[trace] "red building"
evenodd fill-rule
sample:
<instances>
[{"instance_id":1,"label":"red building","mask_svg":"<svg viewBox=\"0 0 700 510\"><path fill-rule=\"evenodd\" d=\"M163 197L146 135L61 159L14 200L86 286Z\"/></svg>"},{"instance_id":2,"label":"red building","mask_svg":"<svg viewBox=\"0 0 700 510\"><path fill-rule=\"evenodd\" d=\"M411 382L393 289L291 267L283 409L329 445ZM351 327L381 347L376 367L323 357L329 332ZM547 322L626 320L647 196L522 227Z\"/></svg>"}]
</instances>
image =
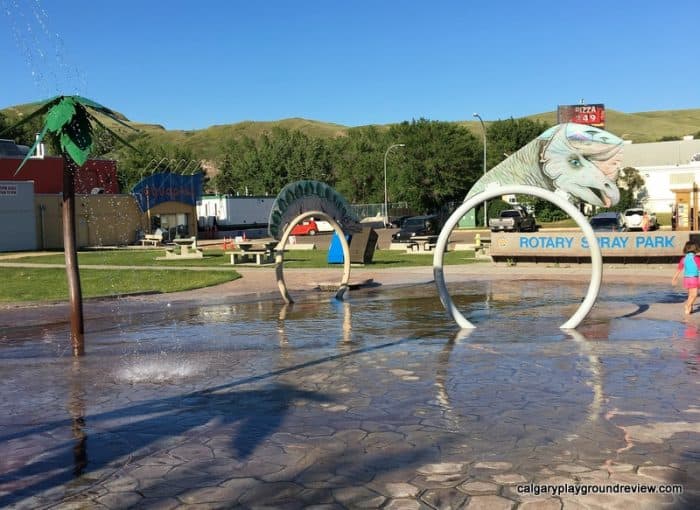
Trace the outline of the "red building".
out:
<instances>
[{"instance_id":1,"label":"red building","mask_svg":"<svg viewBox=\"0 0 700 510\"><path fill-rule=\"evenodd\" d=\"M34 181L34 193L39 194L62 193L63 173L63 159L59 157L47 157L42 159L36 158L29 159L15 176L15 174L22 161L23 157L0 157L0 181ZM75 178L75 194L89 194L95 189L101 189L108 194L115 194L119 193L116 161L95 159L89 161L78 169Z\"/></svg>"}]
</instances>

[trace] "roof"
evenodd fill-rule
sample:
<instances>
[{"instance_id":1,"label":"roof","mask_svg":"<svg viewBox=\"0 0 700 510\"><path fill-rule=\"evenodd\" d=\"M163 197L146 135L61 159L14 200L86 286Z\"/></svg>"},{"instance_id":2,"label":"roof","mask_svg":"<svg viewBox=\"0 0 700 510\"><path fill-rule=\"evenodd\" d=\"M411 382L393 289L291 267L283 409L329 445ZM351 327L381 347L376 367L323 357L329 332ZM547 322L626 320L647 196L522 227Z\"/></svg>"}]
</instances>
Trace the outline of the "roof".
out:
<instances>
[{"instance_id":1,"label":"roof","mask_svg":"<svg viewBox=\"0 0 700 510\"><path fill-rule=\"evenodd\" d=\"M633 144L625 144L623 148L623 167L636 167L682 165L689 163L694 155L700 155L700 139L693 139L691 140L684 140L660 142Z\"/></svg>"},{"instance_id":2,"label":"roof","mask_svg":"<svg viewBox=\"0 0 700 510\"><path fill-rule=\"evenodd\" d=\"M17 145L13 140L4 139L0 139L0 157L10 157L15 158L19 157L22 158L28 154L29 147L21 145Z\"/></svg>"}]
</instances>

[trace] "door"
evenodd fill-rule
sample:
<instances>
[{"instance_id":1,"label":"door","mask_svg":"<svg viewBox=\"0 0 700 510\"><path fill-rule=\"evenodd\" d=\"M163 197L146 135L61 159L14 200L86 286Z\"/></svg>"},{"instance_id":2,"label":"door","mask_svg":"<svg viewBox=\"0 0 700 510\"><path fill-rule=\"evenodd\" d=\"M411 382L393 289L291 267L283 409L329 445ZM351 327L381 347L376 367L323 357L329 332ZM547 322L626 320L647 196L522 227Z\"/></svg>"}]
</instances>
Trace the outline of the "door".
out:
<instances>
[{"instance_id":1,"label":"door","mask_svg":"<svg viewBox=\"0 0 700 510\"><path fill-rule=\"evenodd\" d=\"M691 216L690 193L689 191L685 191L681 192L676 192L676 230L690 230Z\"/></svg>"}]
</instances>

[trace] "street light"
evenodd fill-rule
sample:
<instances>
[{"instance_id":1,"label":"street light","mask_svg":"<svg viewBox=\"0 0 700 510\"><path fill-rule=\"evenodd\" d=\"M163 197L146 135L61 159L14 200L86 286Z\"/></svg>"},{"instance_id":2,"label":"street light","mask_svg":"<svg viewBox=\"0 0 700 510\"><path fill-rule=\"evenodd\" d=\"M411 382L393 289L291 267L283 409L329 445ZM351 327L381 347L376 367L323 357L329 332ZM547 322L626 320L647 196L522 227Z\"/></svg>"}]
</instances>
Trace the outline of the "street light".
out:
<instances>
[{"instance_id":1,"label":"street light","mask_svg":"<svg viewBox=\"0 0 700 510\"><path fill-rule=\"evenodd\" d=\"M481 124L482 129L483 133L483 174L486 175L486 129L483 120L479 114L474 112L473 117L478 118ZM484 227L486 228L488 227L487 208L487 201L484 201Z\"/></svg>"},{"instance_id":2,"label":"street light","mask_svg":"<svg viewBox=\"0 0 700 510\"><path fill-rule=\"evenodd\" d=\"M386 151L384 157L384 221L385 229L388 225L388 203L387 180L387 158L388 154L393 148L400 147L405 147L405 144L401 143L390 145Z\"/></svg>"}]
</instances>

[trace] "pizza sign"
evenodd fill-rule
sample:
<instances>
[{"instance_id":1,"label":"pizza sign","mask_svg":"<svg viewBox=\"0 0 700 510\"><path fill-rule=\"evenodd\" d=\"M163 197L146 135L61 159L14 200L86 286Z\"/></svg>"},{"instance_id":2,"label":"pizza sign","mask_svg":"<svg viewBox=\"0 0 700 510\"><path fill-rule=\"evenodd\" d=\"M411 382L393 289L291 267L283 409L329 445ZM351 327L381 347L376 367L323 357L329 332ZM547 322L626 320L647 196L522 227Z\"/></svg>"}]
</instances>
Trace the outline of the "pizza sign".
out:
<instances>
[{"instance_id":1,"label":"pizza sign","mask_svg":"<svg viewBox=\"0 0 700 510\"><path fill-rule=\"evenodd\" d=\"M560 105L558 108L558 113L557 117L558 123L574 122L575 123L594 126L603 129L605 126L605 109L604 104L580 104L578 105Z\"/></svg>"}]
</instances>

